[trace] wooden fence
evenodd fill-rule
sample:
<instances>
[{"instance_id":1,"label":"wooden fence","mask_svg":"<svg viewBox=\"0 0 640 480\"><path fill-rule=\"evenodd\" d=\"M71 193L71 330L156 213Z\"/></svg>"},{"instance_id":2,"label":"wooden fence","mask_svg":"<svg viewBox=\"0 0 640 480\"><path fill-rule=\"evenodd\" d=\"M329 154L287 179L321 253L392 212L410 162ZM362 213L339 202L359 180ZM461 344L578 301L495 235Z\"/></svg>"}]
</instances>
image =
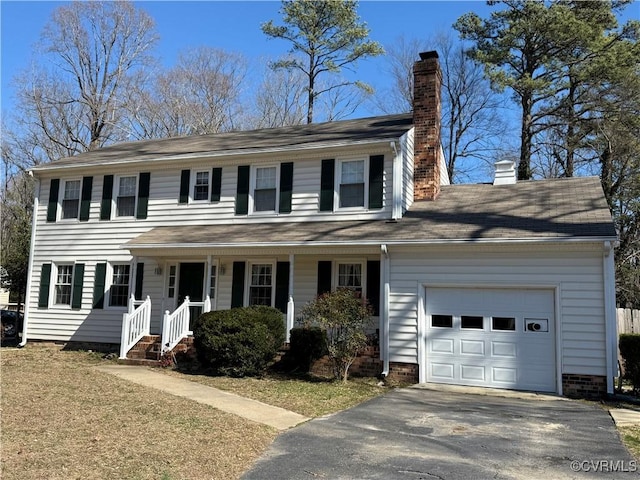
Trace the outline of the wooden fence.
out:
<instances>
[{"instance_id":1,"label":"wooden fence","mask_svg":"<svg viewBox=\"0 0 640 480\"><path fill-rule=\"evenodd\" d=\"M617 323L618 335L626 333L640 333L640 310L627 309L617 308Z\"/></svg>"}]
</instances>

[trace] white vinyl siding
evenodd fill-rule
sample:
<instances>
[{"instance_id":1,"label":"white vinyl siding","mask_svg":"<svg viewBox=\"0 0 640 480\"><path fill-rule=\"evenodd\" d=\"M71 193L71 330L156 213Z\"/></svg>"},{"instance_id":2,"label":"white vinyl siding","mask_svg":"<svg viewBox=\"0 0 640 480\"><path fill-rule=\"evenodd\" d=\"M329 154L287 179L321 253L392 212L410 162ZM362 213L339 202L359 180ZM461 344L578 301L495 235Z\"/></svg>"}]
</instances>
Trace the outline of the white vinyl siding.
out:
<instances>
[{"instance_id":1,"label":"white vinyl siding","mask_svg":"<svg viewBox=\"0 0 640 480\"><path fill-rule=\"evenodd\" d=\"M562 354L561 365L562 373L605 375L605 337L603 279L602 274L602 253L600 245L578 247L565 245L552 247L525 248L507 247L498 248L482 247L481 254L477 247L424 248L419 251L407 249L403 252L396 249L391 249L390 320L390 361L395 362L417 363L418 305L418 294L424 285L442 286L489 287L516 287L523 286L556 287L559 294L557 320L561 325L560 333Z\"/></svg>"}]
</instances>

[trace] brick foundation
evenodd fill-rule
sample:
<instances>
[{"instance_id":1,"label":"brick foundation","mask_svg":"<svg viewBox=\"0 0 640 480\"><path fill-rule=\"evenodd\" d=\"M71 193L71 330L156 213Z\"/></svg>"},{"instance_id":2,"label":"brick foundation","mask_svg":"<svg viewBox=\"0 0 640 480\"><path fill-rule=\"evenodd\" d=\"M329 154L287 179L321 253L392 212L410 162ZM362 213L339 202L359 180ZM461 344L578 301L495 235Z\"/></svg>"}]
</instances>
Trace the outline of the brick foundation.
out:
<instances>
[{"instance_id":1,"label":"brick foundation","mask_svg":"<svg viewBox=\"0 0 640 480\"><path fill-rule=\"evenodd\" d=\"M419 368L418 364L394 362L390 362L389 369L389 373L385 380L394 383L407 383L414 384L419 382Z\"/></svg>"},{"instance_id":2,"label":"brick foundation","mask_svg":"<svg viewBox=\"0 0 640 480\"><path fill-rule=\"evenodd\" d=\"M357 377L378 377L382 371L382 360L380 360L379 346L367 346L356 359L349 369L349 375ZM310 373L320 376L327 377L333 376L333 366L327 355L313 362L310 369Z\"/></svg>"},{"instance_id":3,"label":"brick foundation","mask_svg":"<svg viewBox=\"0 0 640 480\"><path fill-rule=\"evenodd\" d=\"M563 395L572 398L598 398L606 395L607 390L606 377L603 376L572 374L563 374L562 379Z\"/></svg>"}]
</instances>

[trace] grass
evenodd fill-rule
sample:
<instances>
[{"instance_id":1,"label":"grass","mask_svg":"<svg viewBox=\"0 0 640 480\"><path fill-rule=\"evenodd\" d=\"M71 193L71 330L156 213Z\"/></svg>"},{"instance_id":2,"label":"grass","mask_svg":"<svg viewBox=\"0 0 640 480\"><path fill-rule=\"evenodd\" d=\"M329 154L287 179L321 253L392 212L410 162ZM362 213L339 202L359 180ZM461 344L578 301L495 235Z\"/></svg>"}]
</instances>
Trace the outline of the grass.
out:
<instances>
[{"instance_id":1,"label":"grass","mask_svg":"<svg viewBox=\"0 0 640 480\"><path fill-rule=\"evenodd\" d=\"M624 443L629 450L636 459L640 461L640 425L636 425L638 426L619 427L619 431L622 439Z\"/></svg>"},{"instance_id":2,"label":"grass","mask_svg":"<svg viewBox=\"0 0 640 480\"><path fill-rule=\"evenodd\" d=\"M140 386L98 371L94 367L107 362L99 354L77 351L61 351L60 347L32 344L22 349L0 349L2 399L0 403L0 476L3 480L78 479L228 479L239 478L265 450L277 435L277 431L201 404ZM261 379L250 378L240 379L183 374L163 369L169 375L175 375L279 406L313 417L341 410L383 393L386 389L376 386L374 379L357 379L347 383L272 375Z\"/></svg>"},{"instance_id":3,"label":"grass","mask_svg":"<svg viewBox=\"0 0 640 480\"><path fill-rule=\"evenodd\" d=\"M262 378L241 378L219 377L196 374L186 375L177 371L163 370L166 374L177 376L240 395L272 405L284 408L309 417L317 417L345 409L377 396L387 391L384 387L377 386L377 380L370 378L354 378L345 383L340 381L309 377L297 377L275 374L269 374Z\"/></svg>"}]
</instances>

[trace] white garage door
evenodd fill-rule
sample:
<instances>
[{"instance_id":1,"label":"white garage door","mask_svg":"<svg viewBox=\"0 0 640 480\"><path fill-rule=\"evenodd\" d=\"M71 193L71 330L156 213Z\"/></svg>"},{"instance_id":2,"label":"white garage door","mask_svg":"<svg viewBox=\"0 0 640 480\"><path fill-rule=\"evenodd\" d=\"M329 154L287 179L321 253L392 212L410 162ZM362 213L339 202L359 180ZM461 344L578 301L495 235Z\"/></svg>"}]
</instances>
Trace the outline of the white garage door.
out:
<instances>
[{"instance_id":1,"label":"white garage door","mask_svg":"<svg viewBox=\"0 0 640 480\"><path fill-rule=\"evenodd\" d=\"M431 382L550 392L556 391L555 327L554 294L553 290L515 289L428 288L426 290L426 359L427 381Z\"/></svg>"}]
</instances>

